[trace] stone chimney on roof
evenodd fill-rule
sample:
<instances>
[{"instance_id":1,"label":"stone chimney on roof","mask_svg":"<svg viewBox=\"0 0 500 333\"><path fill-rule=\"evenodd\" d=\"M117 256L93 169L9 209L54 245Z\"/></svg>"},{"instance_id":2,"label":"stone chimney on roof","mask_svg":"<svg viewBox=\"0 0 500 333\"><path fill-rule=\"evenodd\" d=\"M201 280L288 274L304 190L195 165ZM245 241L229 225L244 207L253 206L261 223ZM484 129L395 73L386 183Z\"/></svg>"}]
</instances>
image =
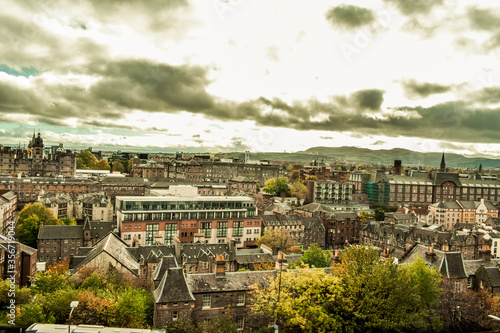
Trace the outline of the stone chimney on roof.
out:
<instances>
[{"instance_id":1,"label":"stone chimney on roof","mask_svg":"<svg viewBox=\"0 0 500 333\"><path fill-rule=\"evenodd\" d=\"M216 257L216 270L215 274L216 278L225 278L225 266L224 255L222 254L217 254Z\"/></svg>"},{"instance_id":2,"label":"stone chimney on roof","mask_svg":"<svg viewBox=\"0 0 500 333\"><path fill-rule=\"evenodd\" d=\"M430 246L429 245L428 250L426 253L426 257L425 260L430 263L431 263L435 260L436 256L436 253L434 253L433 248L434 247Z\"/></svg>"}]
</instances>

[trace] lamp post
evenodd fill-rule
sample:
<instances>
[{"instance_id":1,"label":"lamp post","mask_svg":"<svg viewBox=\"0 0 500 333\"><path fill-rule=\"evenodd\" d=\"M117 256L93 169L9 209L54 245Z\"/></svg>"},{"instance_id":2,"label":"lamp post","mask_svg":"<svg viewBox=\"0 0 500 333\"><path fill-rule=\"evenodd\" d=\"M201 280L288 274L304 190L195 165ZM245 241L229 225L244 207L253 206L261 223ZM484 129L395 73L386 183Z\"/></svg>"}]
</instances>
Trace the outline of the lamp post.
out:
<instances>
[{"instance_id":1,"label":"lamp post","mask_svg":"<svg viewBox=\"0 0 500 333\"><path fill-rule=\"evenodd\" d=\"M72 301L70 304L71 312L70 310L69 318L68 333L71 333L70 329L71 323L72 313L74 309L78 306L79 302L77 301Z\"/></svg>"}]
</instances>

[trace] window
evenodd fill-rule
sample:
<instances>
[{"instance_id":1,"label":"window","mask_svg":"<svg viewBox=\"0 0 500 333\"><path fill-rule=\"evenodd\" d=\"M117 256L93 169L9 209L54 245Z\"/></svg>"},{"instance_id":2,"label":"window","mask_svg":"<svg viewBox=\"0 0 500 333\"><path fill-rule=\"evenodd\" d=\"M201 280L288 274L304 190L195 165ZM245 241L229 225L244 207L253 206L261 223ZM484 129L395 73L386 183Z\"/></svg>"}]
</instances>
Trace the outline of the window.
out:
<instances>
[{"instance_id":1,"label":"window","mask_svg":"<svg viewBox=\"0 0 500 333\"><path fill-rule=\"evenodd\" d=\"M147 225L146 236L146 245L153 245L155 235L158 234L159 230L159 225L157 224L149 224Z\"/></svg>"},{"instance_id":2,"label":"window","mask_svg":"<svg viewBox=\"0 0 500 333\"><path fill-rule=\"evenodd\" d=\"M211 306L211 296L209 295L203 295L203 308L210 308Z\"/></svg>"},{"instance_id":3,"label":"window","mask_svg":"<svg viewBox=\"0 0 500 333\"><path fill-rule=\"evenodd\" d=\"M243 293L239 293L237 296L237 305L244 305L245 303L245 294Z\"/></svg>"},{"instance_id":4,"label":"window","mask_svg":"<svg viewBox=\"0 0 500 333\"><path fill-rule=\"evenodd\" d=\"M178 312L176 311L175 310L172 314L172 320L175 321L178 319Z\"/></svg>"},{"instance_id":5,"label":"window","mask_svg":"<svg viewBox=\"0 0 500 333\"><path fill-rule=\"evenodd\" d=\"M228 226L228 222L227 221L225 222L217 222L217 237L227 237Z\"/></svg>"},{"instance_id":6,"label":"window","mask_svg":"<svg viewBox=\"0 0 500 333\"><path fill-rule=\"evenodd\" d=\"M233 237L238 237L243 235L243 222L241 221L234 221L233 224Z\"/></svg>"},{"instance_id":7,"label":"window","mask_svg":"<svg viewBox=\"0 0 500 333\"><path fill-rule=\"evenodd\" d=\"M205 238L211 238L211 222L201 222L201 233L203 233Z\"/></svg>"},{"instance_id":8,"label":"window","mask_svg":"<svg viewBox=\"0 0 500 333\"><path fill-rule=\"evenodd\" d=\"M177 224L175 223L166 223L165 226L165 245L172 245L174 237L177 233Z\"/></svg>"},{"instance_id":9,"label":"window","mask_svg":"<svg viewBox=\"0 0 500 333\"><path fill-rule=\"evenodd\" d=\"M238 332L242 332L244 328L244 318L240 316L239 316L235 319L237 319L237 330Z\"/></svg>"}]
</instances>

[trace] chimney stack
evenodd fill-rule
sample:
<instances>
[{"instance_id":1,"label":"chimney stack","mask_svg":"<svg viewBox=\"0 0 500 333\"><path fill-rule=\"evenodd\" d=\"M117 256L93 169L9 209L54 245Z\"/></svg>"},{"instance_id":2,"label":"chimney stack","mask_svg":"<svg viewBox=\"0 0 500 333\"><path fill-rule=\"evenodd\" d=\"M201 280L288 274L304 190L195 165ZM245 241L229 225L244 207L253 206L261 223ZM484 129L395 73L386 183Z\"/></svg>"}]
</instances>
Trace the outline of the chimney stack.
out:
<instances>
[{"instance_id":1,"label":"chimney stack","mask_svg":"<svg viewBox=\"0 0 500 333\"><path fill-rule=\"evenodd\" d=\"M225 278L225 266L224 255L222 254L217 254L216 257L216 272L215 274L216 278Z\"/></svg>"},{"instance_id":2,"label":"chimney stack","mask_svg":"<svg viewBox=\"0 0 500 333\"><path fill-rule=\"evenodd\" d=\"M436 255L433 251L433 247L429 245L428 250L426 253L426 257L425 260L430 263L431 263L435 260L436 256Z\"/></svg>"}]
</instances>

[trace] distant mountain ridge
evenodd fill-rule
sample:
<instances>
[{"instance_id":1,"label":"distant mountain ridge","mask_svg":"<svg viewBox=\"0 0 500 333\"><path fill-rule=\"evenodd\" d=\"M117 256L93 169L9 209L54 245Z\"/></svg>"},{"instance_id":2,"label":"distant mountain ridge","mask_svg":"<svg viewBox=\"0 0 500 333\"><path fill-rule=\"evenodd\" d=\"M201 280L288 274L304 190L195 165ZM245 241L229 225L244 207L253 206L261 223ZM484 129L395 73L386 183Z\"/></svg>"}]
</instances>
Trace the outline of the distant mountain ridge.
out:
<instances>
[{"instance_id":1,"label":"distant mountain ridge","mask_svg":"<svg viewBox=\"0 0 500 333\"><path fill-rule=\"evenodd\" d=\"M329 157L328 159L333 158L338 161L367 163L374 164L391 164L396 160L401 160L403 166L415 166L417 165L435 167L439 167L441 161L442 153L430 152L418 152L400 148L396 148L388 150L373 150L365 148L361 148L345 146L339 147L323 147L312 147L307 150L295 153L302 155L307 154ZM446 165L448 167L460 167L477 168L481 164L483 168L500 168L500 159L487 158L483 157L468 157L458 154L444 152Z\"/></svg>"}]
</instances>

